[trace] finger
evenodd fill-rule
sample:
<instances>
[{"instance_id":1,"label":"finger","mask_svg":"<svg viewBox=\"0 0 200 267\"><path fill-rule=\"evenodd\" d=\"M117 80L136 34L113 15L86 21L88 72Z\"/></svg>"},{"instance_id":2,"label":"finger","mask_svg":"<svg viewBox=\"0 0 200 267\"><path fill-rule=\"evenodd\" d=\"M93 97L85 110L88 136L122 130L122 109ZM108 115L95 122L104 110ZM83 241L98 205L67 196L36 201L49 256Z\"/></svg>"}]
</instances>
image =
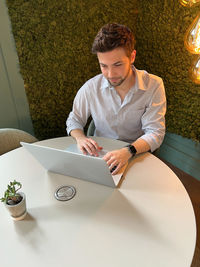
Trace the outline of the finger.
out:
<instances>
[{"instance_id":1,"label":"finger","mask_svg":"<svg viewBox=\"0 0 200 267\"><path fill-rule=\"evenodd\" d=\"M80 151L84 154L86 155L87 154L91 154L91 151L89 146L85 143L83 144L78 146Z\"/></svg>"},{"instance_id":2,"label":"finger","mask_svg":"<svg viewBox=\"0 0 200 267\"><path fill-rule=\"evenodd\" d=\"M104 155L103 159L107 162L112 158L112 154L109 152L107 152L106 155Z\"/></svg>"},{"instance_id":3,"label":"finger","mask_svg":"<svg viewBox=\"0 0 200 267\"><path fill-rule=\"evenodd\" d=\"M121 169L122 165L121 163L119 164L118 165L112 173L112 175L113 175L117 174L120 169Z\"/></svg>"},{"instance_id":4,"label":"finger","mask_svg":"<svg viewBox=\"0 0 200 267\"><path fill-rule=\"evenodd\" d=\"M117 165L116 165L110 169L110 172L113 173L117 167Z\"/></svg>"},{"instance_id":5,"label":"finger","mask_svg":"<svg viewBox=\"0 0 200 267\"><path fill-rule=\"evenodd\" d=\"M99 151L103 149L103 147L99 146L97 142L96 142L91 138L87 139L91 142L89 143L93 143L92 144L95 148L98 152Z\"/></svg>"},{"instance_id":6,"label":"finger","mask_svg":"<svg viewBox=\"0 0 200 267\"><path fill-rule=\"evenodd\" d=\"M108 166L114 167L112 166L117 165L118 165L119 161L113 158L109 159L107 162Z\"/></svg>"},{"instance_id":7,"label":"finger","mask_svg":"<svg viewBox=\"0 0 200 267\"><path fill-rule=\"evenodd\" d=\"M92 155L96 155L96 149L92 146L90 144L86 144L85 143L84 148L87 152L88 154Z\"/></svg>"},{"instance_id":8,"label":"finger","mask_svg":"<svg viewBox=\"0 0 200 267\"><path fill-rule=\"evenodd\" d=\"M109 169L112 169L113 167L118 165L120 163L116 160L112 161L112 162L108 164L108 161L107 163L109 167Z\"/></svg>"},{"instance_id":9,"label":"finger","mask_svg":"<svg viewBox=\"0 0 200 267\"><path fill-rule=\"evenodd\" d=\"M97 149L96 148L93 144L94 143L90 141L92 140L87 140L87 142L84 146L86 150L87 150L90 155L99 156L98 153Z\"/></svg>"},{"instance_id":10,"label":"finger","mask_svg":"<svg viewBox=\"0 0 200 267\"><path fill-rule=\"evenodd\" d=\"M86 149L84 147L80 147L80 151L84 154L86 155L87 153Z\"/></svg>"},{"instance_id":11,"label":"finger","mask_svg":"<svg viewBox=\"0 0 200 267\"><path fill-rule=\"evenodd\" d=\"M118 161L112 157L110 158L104 156L103 158L106 162L109 167L110 171L115 165L116 167L118 165ZM107 160L105 159L108 158Z\"/></svg>"}]
</instances>

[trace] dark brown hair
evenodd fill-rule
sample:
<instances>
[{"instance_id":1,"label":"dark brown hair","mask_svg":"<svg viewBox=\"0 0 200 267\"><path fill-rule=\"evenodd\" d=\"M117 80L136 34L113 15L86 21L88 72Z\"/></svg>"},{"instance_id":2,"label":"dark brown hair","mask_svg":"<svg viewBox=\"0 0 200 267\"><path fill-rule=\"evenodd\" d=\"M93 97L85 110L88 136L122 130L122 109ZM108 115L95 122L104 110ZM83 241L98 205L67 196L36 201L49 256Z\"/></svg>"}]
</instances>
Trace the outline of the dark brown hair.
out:
<instances>
[{"instance_id":1,"label":"dark brown hair","mask_svg":"<svg viewBox=\"0 0 200 267\"><path fill-rule=\"evenodd\" d=\"M115 23L111 23L113 24L107 24L102 27L99 31L94 40L92 47L92 53L97 54L95 53L102 52L107 52L119 47L120 47L124 48L127 55L129 58L135 46L135 39L133 34L129 28L123 25Z\"/></svg>"}]
</instances>

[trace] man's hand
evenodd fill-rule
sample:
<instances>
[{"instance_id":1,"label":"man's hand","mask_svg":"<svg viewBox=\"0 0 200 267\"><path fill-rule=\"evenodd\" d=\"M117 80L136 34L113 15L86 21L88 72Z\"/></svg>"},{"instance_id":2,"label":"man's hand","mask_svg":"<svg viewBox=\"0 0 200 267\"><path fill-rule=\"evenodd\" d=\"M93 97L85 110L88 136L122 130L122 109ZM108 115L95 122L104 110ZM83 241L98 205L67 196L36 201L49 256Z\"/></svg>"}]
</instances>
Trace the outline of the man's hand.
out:
<instances>
[{"instance_id":1,"label":"man's hand","mask_svg":"<svg viewBox=\"0 0 200 267\"><path fill-rule=\"evenodd\" d=\"M78 148L82 151L83 154L89 154L95 156L99 156L98 153L98 151L102 150L102 147L101 147L91 138L86 137L83 131L84 130L79 129L75 129L70 132L70 135L76 140Z\"/></svg>"},{"instance_id":2,"label":"man's hand","mask_svg":"<svg viewBox=\"0 0 200 267\"><path fill-rule=\"evenodd\" d=\"M101 148L92 138L88 138L85 136L80 136L82 137L77 137L76 139L78 148L82 151L83 154L87 154L87 153L94 156L99 156L98 153L98 151L102 150L102 146Z\"/></svg>"},{"instance_id":3,"label":"man's hand","mask_svg":"<svg viewBox=\"0 0 200 267\"><path fill-rule=\"evenodd\" d=\"M132 156L131 154L126 147L118 150L111 151L107 153L106 154L103 158L107 163L109 167L110 171L111 170L116 166L112 173L113 175L117 174L117 173L128 161L131 157Z\"/></svg>"}]
</instances>

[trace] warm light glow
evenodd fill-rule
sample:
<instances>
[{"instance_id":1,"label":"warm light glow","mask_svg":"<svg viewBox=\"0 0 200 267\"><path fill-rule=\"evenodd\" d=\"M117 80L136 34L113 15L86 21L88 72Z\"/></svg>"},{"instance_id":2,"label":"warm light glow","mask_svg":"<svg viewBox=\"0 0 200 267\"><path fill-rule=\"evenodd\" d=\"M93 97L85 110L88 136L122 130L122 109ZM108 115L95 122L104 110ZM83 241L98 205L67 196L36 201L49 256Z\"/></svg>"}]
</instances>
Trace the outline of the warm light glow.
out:
<instances>
[{"instance_id":1,"label":"warm light glow","mask_svg":"<svg viewBox=\"0 0 200 267\"><path fill-rule=\"evenodd\" d=\"M191 67L189 71L189 75L192 81L197 84L200 84L200 56L198 56L198 58L193 62Z\"/></svg>"},{"instance_id":2,"label":"warm light glow","mask_svg":"<svg viewBox=\"0 0 200 267\"><path fill-rule=\"evenodd\" d=\"M191 25L186 33L184 41L185 46L188 51L193 54L200 54L200 13L199 13Z\"/></svg>"},{"instance_id":3,"label":"warm light glow","mask_svg":"<svg viewBox=\"0 0 200 267\"><path fill-rule=\"evenodd\" d=\"M200 0L179 0L181 4L182 5L186 7L190 7L195 5L199 3L200 3Z\"/></svg>"}]
</instances>

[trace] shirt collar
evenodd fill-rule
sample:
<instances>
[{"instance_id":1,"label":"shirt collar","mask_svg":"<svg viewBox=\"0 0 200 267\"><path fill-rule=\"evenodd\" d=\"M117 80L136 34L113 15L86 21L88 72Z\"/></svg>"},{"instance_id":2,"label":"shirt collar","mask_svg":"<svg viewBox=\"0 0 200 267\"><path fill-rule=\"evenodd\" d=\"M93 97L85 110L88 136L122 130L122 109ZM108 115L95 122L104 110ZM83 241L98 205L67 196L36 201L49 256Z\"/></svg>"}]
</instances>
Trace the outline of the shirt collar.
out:
<instances>
[{"instance_id":1,"label":"shirt collar","mask_svg":"<svg viewBox=\"0 0 200 267\"><path fill-rule=\"evenodd\" d=\"M143 71L136 69L134 65L132 65L132 69L135 74L135 83L133 87L137 90L147 90L147 81L146 83L147 77L147 73Z\"/></svg>"},{"instance_id":2,"label":"shirt collar","mask_svg":"<svg viewBox=\"0 0 200 267\"><path fill-rule=\"evenodd\" d=\"M109 83L107 79L103 76L103 75L102 73L103 78L102 79L101 85L101 89L104 90L108 88L109 89L114 89Z\"/></svg>"}]
</instances>

